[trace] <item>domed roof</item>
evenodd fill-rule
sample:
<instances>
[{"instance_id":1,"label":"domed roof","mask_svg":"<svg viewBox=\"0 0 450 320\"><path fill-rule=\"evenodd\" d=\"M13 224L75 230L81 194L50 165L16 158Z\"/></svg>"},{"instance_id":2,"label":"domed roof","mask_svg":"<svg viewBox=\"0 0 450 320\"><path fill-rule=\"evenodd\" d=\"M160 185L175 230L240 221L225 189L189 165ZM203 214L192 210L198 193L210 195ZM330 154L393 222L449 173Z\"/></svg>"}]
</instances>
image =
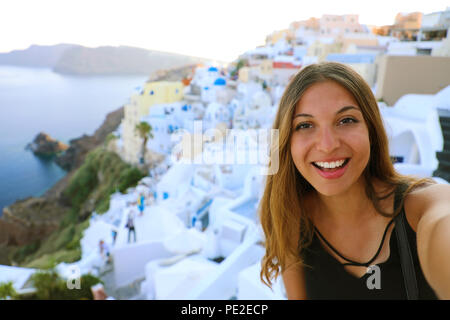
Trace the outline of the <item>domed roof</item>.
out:
<instances>
[{"instance_id":1,"label":"domed roof","mask_svg":"<svg viewBox=\"0 0 450 320\"><path fill-rule=\"evenodd\" d=\"M208 70L208 71L213 72L218 72L218 69L215 67L210 67Z\"/></svg>"},{"instance_id":2,"label":"domed roof","mask_svg":"<svg viewBox=\"0 0 450 320\"><path fill-rule=\"evenodd\" d=\"M214 83L214 85L226 85L226 80L222 78L217 78Z\"/></svg>"}]
</instances>

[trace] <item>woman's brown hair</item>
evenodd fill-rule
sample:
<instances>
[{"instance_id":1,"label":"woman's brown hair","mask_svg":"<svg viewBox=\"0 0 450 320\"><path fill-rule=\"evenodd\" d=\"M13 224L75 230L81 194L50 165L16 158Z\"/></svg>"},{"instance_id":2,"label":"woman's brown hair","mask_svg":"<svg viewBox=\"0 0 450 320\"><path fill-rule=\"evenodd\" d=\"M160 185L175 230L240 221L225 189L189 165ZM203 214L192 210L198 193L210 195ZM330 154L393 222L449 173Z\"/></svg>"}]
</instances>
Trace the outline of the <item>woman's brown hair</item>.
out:
<instances>
[{"instance_id":1,"label":"woman's brown hair","mask_svg":"<svg viewBox=\"0 0 450 320\"><path fill-rule=\"evenodd\" d=\"M277 173L267 176L266 184L263 196L259 205L260 218L265 237L265 245L266 251L262 261L261 280L270 287L272 280L287 268L287 260L302 264L301 251L310 244L313 233L313 226L306 213L303 202L305 194L315 191L313 187L305 180L294 164L290 151L290 140L292 132L292 119L295 108L305 91L315 83L326 81L334 81L348 90L355 98L361 110L368 129L370 145L370 157L367 165L363 173L366 183L366 195L372 202L377 212L384 216L393 217L400 211L401 204L396 212L385 212L381 209L380 201L390 196L398 186L405 184L409 185L404 194L409 192L416 187L433 181L429 179L418 179L400 174L395 171L390 156L387 136L376 100L371 89L362 77L351 68L339 63L327 62L307 66L295 75L286 88L280 102L273 126L278 132L279 136L278 145L273 145L271 149L271 155L278 153L279 168ZM387 193L382 195L376 194L372 182L375 178L384 182L389 188Z\"/></svg>"}]
</instances>

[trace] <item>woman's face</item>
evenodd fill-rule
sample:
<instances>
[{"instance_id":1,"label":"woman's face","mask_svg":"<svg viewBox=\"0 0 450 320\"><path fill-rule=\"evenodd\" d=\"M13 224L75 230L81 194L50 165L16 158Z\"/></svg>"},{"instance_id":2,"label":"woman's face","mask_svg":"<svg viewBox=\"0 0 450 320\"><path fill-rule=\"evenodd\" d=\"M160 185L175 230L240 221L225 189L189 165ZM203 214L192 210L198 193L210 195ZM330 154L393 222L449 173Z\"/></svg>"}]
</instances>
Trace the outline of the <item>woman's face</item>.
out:
<instances>
[{"instance_id":1,"label":"woman's face","mask_svg":"<svg viewBox=\"0 0 450 320\"><path fill-rule=\"evenodd\" d=\"M352 94L342 86L332 80L314 84L306 90L296 106L292 122L291 153L295 166L306 180L320 193L327 196L338 195L347 191L358 183L362 183L362 173L368 163L370 155L370 146L368 129L359 106Z\"/></svg>"}]
</instances>

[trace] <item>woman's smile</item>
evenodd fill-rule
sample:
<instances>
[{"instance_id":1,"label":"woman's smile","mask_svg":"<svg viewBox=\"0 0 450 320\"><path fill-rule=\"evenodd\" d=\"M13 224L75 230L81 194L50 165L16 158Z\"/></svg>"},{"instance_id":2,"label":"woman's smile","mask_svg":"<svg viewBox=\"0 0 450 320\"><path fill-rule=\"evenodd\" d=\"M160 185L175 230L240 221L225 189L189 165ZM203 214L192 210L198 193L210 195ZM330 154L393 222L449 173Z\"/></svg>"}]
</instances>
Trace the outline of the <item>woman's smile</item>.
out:
<instances>
[{"instance_id":1,"label":"woman's smile","mask_svg":"<svg viewBox=\"0 0 450 320\"><path fill-rule=\"evenodd\" d=\"M345 159L336 161L328 162L323 161L319 162L312 162L312 164L316 169L321 176L327 179L336 179L342 176L345 172L348 166L350 159L351 158L347 158Z\"/></svg>"}]
</instances>

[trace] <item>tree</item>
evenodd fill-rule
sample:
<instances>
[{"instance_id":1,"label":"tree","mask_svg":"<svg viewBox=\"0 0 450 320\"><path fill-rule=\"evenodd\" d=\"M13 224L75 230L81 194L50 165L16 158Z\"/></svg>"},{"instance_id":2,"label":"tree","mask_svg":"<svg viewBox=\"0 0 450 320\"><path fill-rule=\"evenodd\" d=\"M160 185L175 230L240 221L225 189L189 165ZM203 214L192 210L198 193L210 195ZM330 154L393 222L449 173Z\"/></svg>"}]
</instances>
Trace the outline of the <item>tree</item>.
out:
<instances>
[{"instance_id":1,"label":"tree","mask_svg":"<svg viewBox=\"0 0 450 320\"><path fill-rule=\"evenodd\" d=\"M146 144L149 138L153 138L152 129L151 125L146 122L140 122L140 123L136 125L135 130L143 141L141 152L141 156L140 163L144 165L145 167L145 158Z\"/></svg>"},{"instance_id":2,"label":"tree","mask_svg":"<svg viewBox=\"0 0 450 320\"><path fill-rule=\"evenodd\" d=\"M237 77L239 73L239 70L243 67L248 65L247 60L241 59L240 58L234 70L232 70L231 75L233 77Z\"/></svg>"}]
</instances>

